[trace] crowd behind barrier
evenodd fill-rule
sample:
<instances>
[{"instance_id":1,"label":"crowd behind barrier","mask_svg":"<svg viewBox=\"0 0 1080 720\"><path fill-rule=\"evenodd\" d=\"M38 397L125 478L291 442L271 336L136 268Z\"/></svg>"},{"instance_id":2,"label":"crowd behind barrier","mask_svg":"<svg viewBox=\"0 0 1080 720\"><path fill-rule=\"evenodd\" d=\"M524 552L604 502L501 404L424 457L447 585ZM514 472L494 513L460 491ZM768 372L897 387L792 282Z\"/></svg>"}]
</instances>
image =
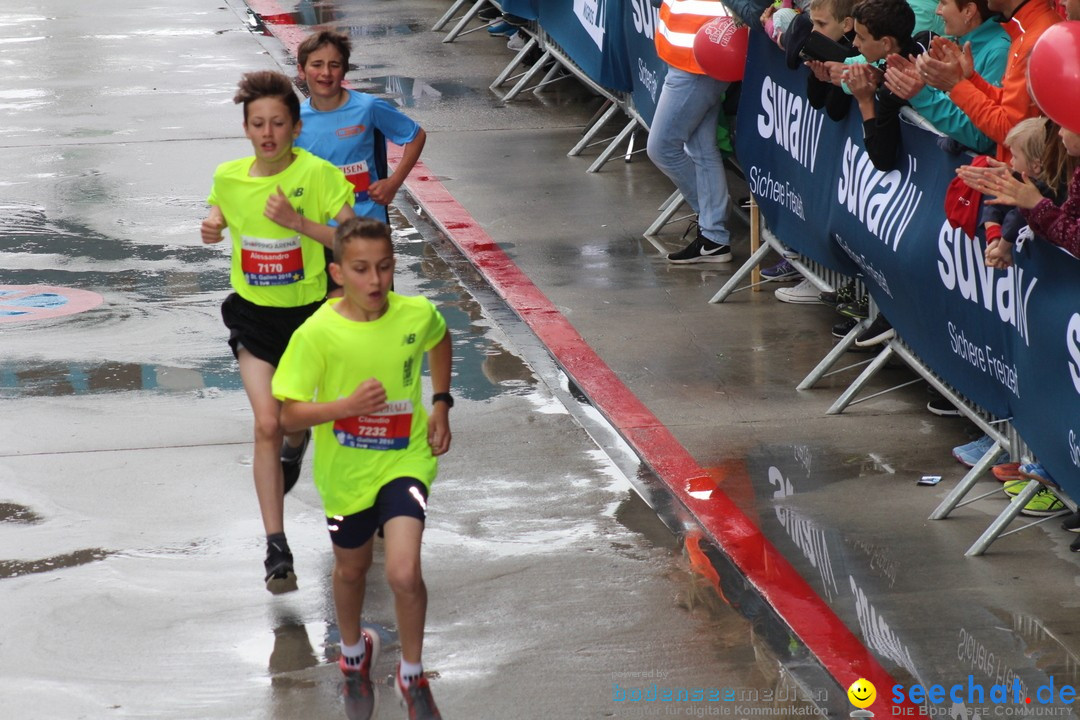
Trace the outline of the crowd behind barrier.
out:
<instances>
[{"instance_id":1,"label":"crowd behind barrier","mask_svg":"<svg viewBox=\"0 0 1080 720\"><path fill-rule=\"evenodd\" d=\"M805 101L806 69L789 70L782 52L760 31L753 31L737 115L736 150L749 185L771 233L807 261L840 275L859 277L917 360L982 414L1007 420L1068 495L1080 498L1080 312L1076 294L1077 259L1044 242L1030 241L1017 248L1015 266L1002 272L985 266L982 241L952 227L945 217L944 197L955 168L971 158L941 151L932 132L905 121L898 169L878 171L867 156L859 114L850 112L845 121L833 122ZM648 128L667 69L653 48L658 13L649 0L562 0L535 4L517 0L537 10L540 32L553 39L575 65Z\"/></svg>"}]
</instances>

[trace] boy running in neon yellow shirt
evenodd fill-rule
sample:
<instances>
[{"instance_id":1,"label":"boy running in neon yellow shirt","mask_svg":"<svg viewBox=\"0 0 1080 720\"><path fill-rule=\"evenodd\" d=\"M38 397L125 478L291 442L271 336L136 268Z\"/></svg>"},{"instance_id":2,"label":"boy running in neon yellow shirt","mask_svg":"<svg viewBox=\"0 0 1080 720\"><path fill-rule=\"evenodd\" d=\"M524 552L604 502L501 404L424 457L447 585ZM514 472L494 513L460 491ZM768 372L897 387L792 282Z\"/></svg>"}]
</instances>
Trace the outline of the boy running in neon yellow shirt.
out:
<instances>
[{"instance_id":1,"label":"boy running in neon yellow shirt","mask_svg":"<svg viewBox=\"0 0 1080 720\"><path fill-rule=\"evenodd\" d=\"M279 420L280 404L271 394L271 377L292 333L322 304L326 293L325 246L332 245L334 229L327 224L331 219L340 222L353 217L353 188L339 169L292 144L301 130L300 103L290 80L280 73L265 71L244 74L233 101L244 106L244 131L252 145L255 155L223 163L216 169L208 203L212 206L200 229L203 243L220 243L228 227L232 248L230 281L234 291L222 304L222 318L230 333L229 344L237 360L254 419L253 477L267 540L265 579L267 590L277 594L297 589L292 556L284 532L283 511L286 486L279 454L284 435Z\"/></svg>"},{"instance_id":2,"label":"boy running in neon yellow shirt","mask_svg":"<svg viewBox=\"0 0 1080 720\"><path fill-rule=\"evenodd\" d=\"M428 594L421 573L420 554L429 488L437 472L437 457L449 449L451 342L443 317L427 298L402 296L391 291L395 261L389 227L369 218L353 218L336 228L331 274L344 289L344 298L331 298L295 332L273 378L273 395L284 403L280 420L290 433L313 427L315 483L323 501L334 552L333 591L342 645L339 667L370 687L370 670L378 650L378 635L360 627L367 573L372 563L374 535L377 531L384 537L387 578L395 600L402 654L395 685L409 706L410 718L440 718L420 663ZM434 393L430 418L423 407L420 368L427 352Z\"/></svg>"}]
</instances>

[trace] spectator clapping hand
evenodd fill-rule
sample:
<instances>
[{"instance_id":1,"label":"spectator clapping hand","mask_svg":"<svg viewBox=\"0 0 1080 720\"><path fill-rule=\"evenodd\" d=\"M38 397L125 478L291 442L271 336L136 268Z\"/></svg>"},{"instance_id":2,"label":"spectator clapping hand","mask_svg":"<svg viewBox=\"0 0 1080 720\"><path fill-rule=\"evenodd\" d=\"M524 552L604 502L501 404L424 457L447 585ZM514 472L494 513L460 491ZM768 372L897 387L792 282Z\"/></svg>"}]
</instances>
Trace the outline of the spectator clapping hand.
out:
<instances>
[{"instance_id":1,"label":"spectator clapping hand","mask_svg":"<svg viewBox=\"0 0 1080 720\"><path fill-rule=\"evenodd\" d=\"M916 58L916 66L925 83L945 92L949 92L960 81L969 77L973 74L974 62L970 42L962 48L950 39L940 36L933 39L929 50Z\"/></svg>"},{"instance_id":2,"label":"spectator clapping hand","mask_svg":"<svg viewBox=\"0 0 1080 720\"><path fill-rule=\"evenodd\" d=\"M875 92L881 80L881 72L867 63L849 65L846 80L849 89L854 97L861 102L872 99Z\"/></svg>"},{"instance_id":3,"label":"spectator clapping hand","mask_svg":"<svg viewBox=\"0 0 1080 720\"><path fill-rule=\"evenodd\" d=\"M1042 193L1025 172L1020 180L1014 175L1007 164L990 158L988 167L977 167L969 165L958 167L956 172L968 186L992 198L985 201L989 204L1011 205L1023 209L1033 209L1043 198Z\"/></svg>"},{"instance_id":4,"label":"spectator clapping hand","mask_svg":"<svg viewBox=\"0 0 1080 720\"><path fill-rule=\"evenodd\" d=\"M910 100L922 90L926 84L918 70L914 59L897 54L890 54L887 59L887 65L884 77L884 82L887 89L904 100Z\"/></svg>"}]
</instances>

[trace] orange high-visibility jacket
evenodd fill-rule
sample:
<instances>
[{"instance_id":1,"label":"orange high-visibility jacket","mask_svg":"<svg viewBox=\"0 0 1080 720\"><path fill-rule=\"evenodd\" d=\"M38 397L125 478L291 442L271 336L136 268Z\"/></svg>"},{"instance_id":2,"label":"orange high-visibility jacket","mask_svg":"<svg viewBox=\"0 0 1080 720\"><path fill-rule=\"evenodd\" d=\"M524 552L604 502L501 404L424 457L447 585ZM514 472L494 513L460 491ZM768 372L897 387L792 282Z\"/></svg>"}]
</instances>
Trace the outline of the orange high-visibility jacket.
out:
<instances>
[{"instance_id":1,"label":"orange high-visibility jacket","mask_svg":"<svg viewBox=\"0 0 1080 720\"><path fill-rule=\"evenodd\" d=\"M655 36L655 43L658 56L671 66L696 74L705 74L696 61L693 54L693 45L695 36L699 28L714 17L731 15L723 3L718 0L663 0L659 15L659 23Z\"/></svg>"}]
</instances>

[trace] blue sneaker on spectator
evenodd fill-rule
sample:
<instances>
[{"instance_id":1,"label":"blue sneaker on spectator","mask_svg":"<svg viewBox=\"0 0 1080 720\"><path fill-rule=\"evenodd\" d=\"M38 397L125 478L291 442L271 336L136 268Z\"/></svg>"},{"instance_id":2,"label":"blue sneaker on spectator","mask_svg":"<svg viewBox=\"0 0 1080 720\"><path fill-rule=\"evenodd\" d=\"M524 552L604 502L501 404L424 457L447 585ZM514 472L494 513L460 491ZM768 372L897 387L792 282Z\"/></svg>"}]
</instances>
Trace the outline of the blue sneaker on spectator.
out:
<instances>
[{"instance_id":1,"label":"blue sneaker on spectator","mask_svg":"<svg viewBox=\"0 0 1080 720\"><path fill-rule=\"evenodd\" d=\"M771 281L783 281L801 278L801 274L787 259L783 259L774 265L761 271L761 276L764 280Z\"/></svg>"},{"instance_id":2,"label":"blue sneaker on spectator","mask_svg":"<svg viewBox=\"0 0 1080 720\"><path fill-rule=\"evenodd\" d=\"M1049 473L1041 463L1035 462L1027 463L1021 464L1018 470L1018 474L1024 478L1037 480L1045 485L1053 487L1059 486Z\"/></svg>"},{"instance_id":3,"label":"blue sneaker on spectator","mask_svg":"<svg viewBox=\"0 0 1080 720\"><path fill-rule=\"evenodd\" d=\"M488 34L492 36L501 36L510 37L516 34L519 29L504 21L492 25L487 28Z\"/></svg>"},{"instance_id":4,"label":"blue sneaker on spectator","mask_svg":"<svg viewBox=\"0 0 1080 720\"><path fill-rule=\"evenodd\" d=\"M973 467L983 456L990 449L994 442L988 435L984 435L978 439L969 443L955 447L952 452L953 457L968 467ZM1000 455L997 461L999 463L1011 462L1007 452Z\"/></svg>"}]
</instances>

